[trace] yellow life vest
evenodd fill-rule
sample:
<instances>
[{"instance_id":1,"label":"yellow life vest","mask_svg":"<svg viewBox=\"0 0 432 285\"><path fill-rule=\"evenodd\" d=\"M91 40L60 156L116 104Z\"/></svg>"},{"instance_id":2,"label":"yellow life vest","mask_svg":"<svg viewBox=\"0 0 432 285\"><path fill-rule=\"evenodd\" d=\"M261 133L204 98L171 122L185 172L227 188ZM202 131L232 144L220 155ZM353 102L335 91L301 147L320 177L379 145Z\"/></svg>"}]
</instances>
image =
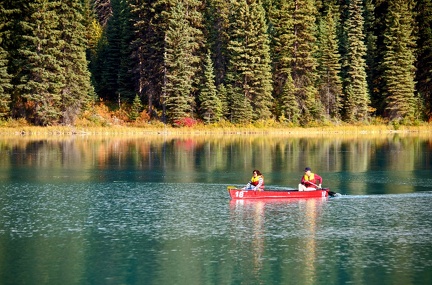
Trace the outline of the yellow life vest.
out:
<instances>
[{"instance_id":1,"label":"yellow life vest","mask_svg":"<svg viewBox=\"0 0 432 285\"><path fill-rule=\"evenodd\" d=\"M261 179L263 180L263 184L261 186L262 189L264 186L264 179L263 175L258 175L255 177L256 176L252 176L250 183L251 185L256 186L259 184L259 180Z\"/></svg>"},{"instance_id":2,"label":"yellow life vest","mask_svg":"<svg viewBox=\"0 0 432 285\"><path fill-rule=\"evenodd\" d=\"M313 174L312 172L310 176L306 175L304 175L304 181L314 181L315 180L314 176L314 172Z\"/></svg>"},{"instance_id":3,"label":"yellow life vest","mask_svg":"<svg viewBox=\"0 0 432 285\"><path fill-rule=\"evenodd\" d=\"M251 184L255 186L258 185L260 176L255 176L257 177L253 176L252 176L251 180Z\"/></svg>"}]
</instances>

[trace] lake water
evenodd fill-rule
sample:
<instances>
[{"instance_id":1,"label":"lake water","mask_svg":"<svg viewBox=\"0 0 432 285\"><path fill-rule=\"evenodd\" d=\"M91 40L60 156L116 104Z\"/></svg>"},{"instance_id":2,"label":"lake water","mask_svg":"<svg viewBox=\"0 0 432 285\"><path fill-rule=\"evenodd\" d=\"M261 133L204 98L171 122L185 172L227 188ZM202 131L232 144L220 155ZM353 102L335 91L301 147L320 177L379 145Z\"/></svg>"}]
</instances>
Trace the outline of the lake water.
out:
<instances>
[{"instance_id":1,"label":"lake water","mask_svg":"<svg viewBox=\"0 0 432 285\"><path fill-rule=\"evenodd\" d=\"M156 136L127 138L87 137L31 139L33 138L0 138L0 284L177 284L181 285L228 284L432 284L432 135L382 135L324 136L307 138L283 136L241 135L217 136L195 135L178 137ZM267 188L295 188L306 165L324 178L324 186L342 195L334 198L276 201L230 201L226 188L230 185L242 186L248 182L255 167L264 173Z\"/></svg>"}]
</instances>

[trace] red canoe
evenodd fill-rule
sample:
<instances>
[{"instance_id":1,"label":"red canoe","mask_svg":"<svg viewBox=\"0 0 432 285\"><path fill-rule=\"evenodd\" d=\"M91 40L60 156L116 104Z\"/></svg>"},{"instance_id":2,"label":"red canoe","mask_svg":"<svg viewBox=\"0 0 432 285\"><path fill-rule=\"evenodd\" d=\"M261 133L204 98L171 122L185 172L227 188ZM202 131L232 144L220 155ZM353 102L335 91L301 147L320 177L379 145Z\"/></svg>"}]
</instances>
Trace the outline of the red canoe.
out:
<instances>
[{"instance_id":1,"label":"red canoe","mask_svg":"<svg viewBox=\"0 0 432 285\"><path fill-rule=\"evenodd\" d=\"M231 199L271 199L275 198L279 199L284 198L310 198L327 197L333 194L329 189L330 188L325 188L317 190L309 191L287 190L269 190L261 191L247 190L239 189L228 185L228 191Z\"/></svg>"}]
</instances>

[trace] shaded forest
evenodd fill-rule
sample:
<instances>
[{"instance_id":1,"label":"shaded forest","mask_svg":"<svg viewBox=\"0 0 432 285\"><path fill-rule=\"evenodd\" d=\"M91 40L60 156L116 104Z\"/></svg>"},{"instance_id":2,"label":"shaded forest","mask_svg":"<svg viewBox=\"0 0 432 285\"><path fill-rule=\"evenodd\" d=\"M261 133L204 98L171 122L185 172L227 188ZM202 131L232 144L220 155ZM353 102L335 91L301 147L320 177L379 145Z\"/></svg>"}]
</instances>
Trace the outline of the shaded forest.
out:
<instances>
[{"instance_id":1,"label":"shaded forest","mask_svg":"<svg viewBox=\"0 0 432 285\"><path fill-rule=\"evenodd\" d=\"M199 120L206 124L225 122L247 124L262 120L272 120L294 126L327 123L369 123L374 120L411 124L430 120L432 116L432 0L202 0L1 0L0 6L0 120L23 120L35 125L74 125L83 114L91 114L101 102L112 109L124 109L132 121L139 117L174 125L186 120Z\"/></svg>"}]
</instances>

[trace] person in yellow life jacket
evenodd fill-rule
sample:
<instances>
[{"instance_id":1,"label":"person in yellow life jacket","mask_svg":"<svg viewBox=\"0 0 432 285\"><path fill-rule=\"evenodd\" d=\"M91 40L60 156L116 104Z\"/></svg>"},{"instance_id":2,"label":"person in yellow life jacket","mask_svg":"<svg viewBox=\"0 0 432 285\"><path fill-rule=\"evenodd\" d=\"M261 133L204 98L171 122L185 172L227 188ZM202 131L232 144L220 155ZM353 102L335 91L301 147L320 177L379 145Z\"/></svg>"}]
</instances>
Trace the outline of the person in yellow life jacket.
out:
<instances>
[{"instance_id":1,"label":"person in yellow life jacket","mask_svg":"<svg viewBox=\"0 0 432 285\"><path fill-rule=\"evenodd\" d=\"M306 167L305 169L305 173L302 177L301 182L299 185L299 191L310 191L314 190L321 189L322 179L322 177L317 174L311 172L311 168L310 167Z\"/></svg>"},{"instance_id":2,"label":"person in yellow life jacket","mask_svg":"<svg viewBox=\"0 0 432 285\"><path fill-rule=\"evenodd\" d=\"M248 190L254 190L263 191L264 189L264 177L259 170L253 170L253 175L251 179L246 186L241 189Z\"/></svg>"}]
</instances>

